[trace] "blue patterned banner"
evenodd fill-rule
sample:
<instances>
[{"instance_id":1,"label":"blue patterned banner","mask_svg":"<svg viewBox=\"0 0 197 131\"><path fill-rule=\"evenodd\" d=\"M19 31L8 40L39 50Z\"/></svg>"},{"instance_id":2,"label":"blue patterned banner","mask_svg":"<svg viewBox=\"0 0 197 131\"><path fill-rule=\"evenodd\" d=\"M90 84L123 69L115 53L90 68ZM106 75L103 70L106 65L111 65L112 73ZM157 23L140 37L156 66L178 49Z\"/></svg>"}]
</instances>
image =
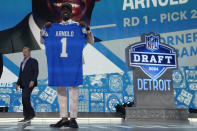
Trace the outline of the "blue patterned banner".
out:
<instances>
[{"instance_id":1,"label":"blue patterned banner","mask_svg":"<svg viewBox=\"0 0 197 131\"><path fill-rule=\"evenodd\" d=\"M173 72L173 79L175 103L177 107L192 108L197 108L197 63L196 59L197 51L197 0L87 0L90 4L85 3L91 8L82 19L89 23L96 40L96 42L93 46L88 44L84 50L84 54L85 64L83 68L84 72L83 80L83 84L80 88L79 93L79 112L115 112L114 104L130 101L133 101L134 97L133 86L133 71L127 68L125 61L125 48L132 44L140 41L140 34L152 32L161 36L161 43L165 43L168 44L176 49L178 54L178 69ZM0 80L0 106L9 106L9 112L22 112L21 90L16 92L14 88L18 77L20 63L23 58L22 53L16 53L8 52L12 54L4 54L4 69L3 74ZM34 22L32 23L31 15L36 19L35 14L32 14L32 0L19 0L15 1L11 0L5 0L0 2L0 27L1 33L5 34L11 30L15 31L19 28L17 25L25 19L28 27L32 33L39 34L39 32L35 33L39 29ZM59 107L57 97L56 87L49 87L48 83L47 64L44 50L32 51L32 57L38 59L40 71L38 85L33 91L31 99L36 112L59 112ZM2 42L6 36L4 35L0 42L0 46L11 39L13 43L20 38L26 39L17 35L7 36L7 41ZM36 39L36 35L34 35L33 37ZM49 0L49 1L54 2L54 0ZM18 27L12 30L15 26ZM83 0L76 0L81 2ZM75 6L78 7L77 2ZM57 2L60 0L55 0ZM42 1L46 0L38 0Z\"/></svg>"}]
</instances>

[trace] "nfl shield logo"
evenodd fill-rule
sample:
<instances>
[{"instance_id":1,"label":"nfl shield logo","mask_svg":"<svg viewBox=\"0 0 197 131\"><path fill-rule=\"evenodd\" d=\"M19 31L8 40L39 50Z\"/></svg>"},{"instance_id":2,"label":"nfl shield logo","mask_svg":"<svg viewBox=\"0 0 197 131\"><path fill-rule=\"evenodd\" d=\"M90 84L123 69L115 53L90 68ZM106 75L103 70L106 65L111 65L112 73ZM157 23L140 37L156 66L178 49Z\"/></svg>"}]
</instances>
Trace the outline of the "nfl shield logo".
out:
<instances>
[{"instance_id":1,"label":"nfl shield logo","mask_svg":"<svg viewBox=\"0 0 197 131\"><path fill-rule=\"evenodd\" d=\"M151 34L152 35L146 35L145 38L146 47L147 49L152 51L160 49L159 48L159 36L155 36Z\"/></svg>"},{"instance_id":2,"label":"nfl shield logo","mask_svg":"<svg viewBox=\"0 0 197 131\"><path fill-rule=\"evenodd\" d=\"M160 44L160 36L153 33L148 33L150 34L142 34L141 39L142 41L131 45L126 48L127 55L126 56L127 63L129 68L137 67L141 68L142 71L148 76L152 79L156 79L163 75L167 69L177 68L177 62L176 53L175 49L168 45L163 43L164 44ZM166 58L171 58L167 60Z\"/></svg>"}]
</instances>

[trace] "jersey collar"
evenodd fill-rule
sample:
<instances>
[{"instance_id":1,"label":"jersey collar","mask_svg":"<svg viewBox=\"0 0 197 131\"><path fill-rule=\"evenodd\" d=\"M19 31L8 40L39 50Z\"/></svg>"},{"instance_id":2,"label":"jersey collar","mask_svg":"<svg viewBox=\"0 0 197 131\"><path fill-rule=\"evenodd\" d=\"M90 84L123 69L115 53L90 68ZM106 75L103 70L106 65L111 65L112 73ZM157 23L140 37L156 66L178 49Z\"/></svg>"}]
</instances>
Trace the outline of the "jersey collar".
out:
<instances>
[{"instance_id":1,"label":"jersey collar","mask_svg":"<svg viewBox=\"0 0 197 131\"><path fill-rule=\"evenodd\" d=\"M59 24L67 25L75 23L78 23L76 22L71 19L70 19L66 21L62 20L63 21Z\"/></svg>"}]
</instances>

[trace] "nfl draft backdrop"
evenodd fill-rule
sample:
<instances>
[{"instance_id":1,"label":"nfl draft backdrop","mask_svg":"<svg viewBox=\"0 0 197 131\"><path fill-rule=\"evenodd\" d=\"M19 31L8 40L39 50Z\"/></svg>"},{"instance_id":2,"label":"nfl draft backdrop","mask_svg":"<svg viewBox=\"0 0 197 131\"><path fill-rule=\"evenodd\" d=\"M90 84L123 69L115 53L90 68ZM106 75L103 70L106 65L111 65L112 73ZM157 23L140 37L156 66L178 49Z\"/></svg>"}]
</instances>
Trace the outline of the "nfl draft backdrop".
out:
<instances>
[{"instance_id":1,"label":"nfl draft backdrop","mask_svg":"<svg viewBox=\"0 0 197 131\"><path fill-rule=\"evenodd\" d=\"M139 42L142 34L152 32L161 36L161 43L166 43L173 47L177 50L178 58L178 69L172 72L175 103L177 107L193 108L197 108L197 63L196 59L197 51L197 0L96 0L92 7L91 18L88 17L88 21L97 41L94 45L87 45L83 51L84 55L85 63L83 67L84 73L83 80L83 84L80 88L79 93L79 112L115 112L114 104L125 102L134 100L132 70L127 68L125 60L125 48L134 43ZM4 56L4 70L0 82L0 106L9 106L9 112L18 112L22 111L21 96L21 92L14 90L19 70L20 63L23 59L22 54L8 50ZM59 112L58 108L56 88L47 86L48 79L45 50L40 47L41 49L32 50L32 57L38 58L40 71L38 85L34 90L32 94L32 98L34 109L38 112ZM9 31L32 12L32 0L18 0L17 2L10 0L1 1L0 8L0 29L5 35L5 31ZM2 51L5 46L1 36L0 45ZM75 6L81 6L76 3L82 0L73 0ZM32 32L36 32L36 25L35 28L31 29ZM28 25L31 28L33 23L29 22ZM11 40L11 36L7 35L7 38ZM53 0L45 0L47 1L54 2ZM16 36L14 37L18 38L21 36ZM57 3L59 0L55 0ZM30 16L28 20L30 21Z\"/></svg>"}]
</instances>

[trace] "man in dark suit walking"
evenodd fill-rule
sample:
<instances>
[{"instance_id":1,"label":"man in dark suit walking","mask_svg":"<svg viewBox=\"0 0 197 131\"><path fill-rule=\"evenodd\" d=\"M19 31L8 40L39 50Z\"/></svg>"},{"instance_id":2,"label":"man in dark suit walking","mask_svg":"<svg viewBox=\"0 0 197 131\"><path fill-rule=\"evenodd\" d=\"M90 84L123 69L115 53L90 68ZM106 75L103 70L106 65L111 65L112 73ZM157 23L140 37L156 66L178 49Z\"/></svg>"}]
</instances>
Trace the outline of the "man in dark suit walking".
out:
<instances>
[{"instance_id":1,"label":"man in dark suit walking","mask_svg":"<svg viewBox=\"0 0 197 131\"><path fill-rule=\"evenodd\" d=\"M19 77L15 87L17 91L19 85L22 90L22 97L23 111L24 119L18 122L25 122L29 121L33 118L35 117L35 113L30 101L30 97L34 87L37 86L37 82L38 72L38 61L30 56L30 48L24 47L23 50L24 59L21 63L20 68Z\"/></svg>"}]
</instances>

